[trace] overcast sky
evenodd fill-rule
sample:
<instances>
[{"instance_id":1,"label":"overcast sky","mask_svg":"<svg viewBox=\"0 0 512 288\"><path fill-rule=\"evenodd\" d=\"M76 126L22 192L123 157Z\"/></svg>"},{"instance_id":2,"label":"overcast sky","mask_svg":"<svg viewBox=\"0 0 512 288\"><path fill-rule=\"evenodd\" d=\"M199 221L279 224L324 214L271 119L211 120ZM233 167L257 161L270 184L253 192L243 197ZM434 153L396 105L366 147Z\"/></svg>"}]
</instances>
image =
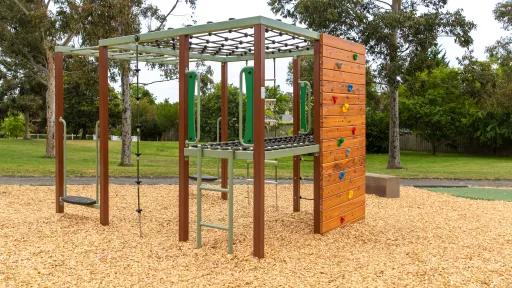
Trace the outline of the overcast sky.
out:
<instances>
[{"instance_id":1,"label":"overcast sky","mask_svg":"<svg viewBox=\"0 0 512 288\"><path fill-rule=\"evenodd\" d=\"M217 22L227 20L231 18L242 18L260 15L272 18L281 18L274 15L266 4L267 0L198 0L196 10L192 11L184 3L180 3L177 9L169 19L167 27L179 27L189 24L193 24L192 20L196 20L198 25L211 21ZM448 10L463 9L466 17L477 24L477 29L472 34L474 41L473 47L474 53L478 58L485 59L485 48L491 45L499 38L505 34L499 23L494 20L492 11L498 0L448 0ZM167 98L172 102L178 101L178 84L176 80L148 85L147 87L157 98L159 102ZM446 52L451 65L457 65L456 59L464 54L464 50L456 45L451 38L443 38L439 40ZM291 87L286 84L287 68L290 59L285 58L276 60L276 74L277 83L285 91L291 91ZM229 63L229 82L237 85L239 71L246 63ZM161 79L160 72L143 69L140 76L141 82L149 82ZM163 11L168 11L174 1L164 0L149 0ZM214 78L216 82L220 81L220 63L208 62L214 68ZM273 78L272 71L272 60L267 60L266 78Z\"/></svg>"}]
</instances>

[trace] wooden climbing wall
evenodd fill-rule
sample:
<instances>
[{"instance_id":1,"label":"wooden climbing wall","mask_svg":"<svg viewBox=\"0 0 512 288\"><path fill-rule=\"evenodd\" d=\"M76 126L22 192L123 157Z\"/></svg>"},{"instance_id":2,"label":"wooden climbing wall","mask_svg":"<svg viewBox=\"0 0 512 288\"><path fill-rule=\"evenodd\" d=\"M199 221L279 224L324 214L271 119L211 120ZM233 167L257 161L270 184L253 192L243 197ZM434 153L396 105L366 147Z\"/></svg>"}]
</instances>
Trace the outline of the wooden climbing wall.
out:
<instances>
[{"instance_id":1,"label":"wooden climbing wall","mask_svg":"<svg viewBox=\"0 0 512 288\"><path fill-rule=\"evenodd\" d=\"M324 233L336 228L365 218L365 120L365 47L360 44L331 36L327 34L322 34L320 40L320 94L321 98L320 107L320 178L320 232Z\"/></svg>"}]
</instances>

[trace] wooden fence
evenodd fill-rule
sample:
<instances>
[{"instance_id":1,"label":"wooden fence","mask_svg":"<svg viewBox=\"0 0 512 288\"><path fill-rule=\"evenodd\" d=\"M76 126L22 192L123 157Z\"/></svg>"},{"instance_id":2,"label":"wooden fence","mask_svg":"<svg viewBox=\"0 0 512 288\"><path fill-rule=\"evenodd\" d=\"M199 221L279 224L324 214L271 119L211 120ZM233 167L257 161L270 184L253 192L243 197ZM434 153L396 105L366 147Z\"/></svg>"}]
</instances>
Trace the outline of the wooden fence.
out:
<instances>
[{"instance_id":1,"label":"wooden fence","mask_svg":"<svg viewBox=\"0 0 512 288\"><path fill-rule=\"evenodd\" d=\"M512 147L509 145L504 145L495 151L491 147L479 144L469 138L470 137L461 136L447 143L443 143L437 146L436 149L438 153L452 153L475 154L492 155L490 154L505 155L512 155ZM415 134L406 134L400 136L400 145L401 151L432 152L432 146L430 142Z\"/></svg>"}]
</instances>

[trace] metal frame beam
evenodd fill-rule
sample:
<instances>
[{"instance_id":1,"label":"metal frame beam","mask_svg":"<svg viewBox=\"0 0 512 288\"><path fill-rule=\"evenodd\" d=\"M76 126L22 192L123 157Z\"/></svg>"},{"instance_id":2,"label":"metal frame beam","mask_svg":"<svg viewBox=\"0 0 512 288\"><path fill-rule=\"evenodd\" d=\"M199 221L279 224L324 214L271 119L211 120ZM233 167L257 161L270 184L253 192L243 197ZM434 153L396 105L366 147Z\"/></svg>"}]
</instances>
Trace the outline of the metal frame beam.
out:
<instances>
[{"instance_id":1,"label":"metal frame beam","mask_svg":"<svg viewBox=\"0 0 512 288\"><path fill-rule=\"evenodd\" d=\"M167 39L184 35L193 35L239 28L248 28L253 27L256 25L263 25L269 28L299 36L312 40L320 39L320 33L313 31L290 24L284 23L280 21L261 16L256 16L254 17L244 18L225 21L215 23L198 25L173 29L145 33L137 35L140 37L140 42L147 42L164 39ZM125 36L99 40L99 46L111 46L134 43L135 35Z\"/></svg>"},{"instance_id":2,"label":"metal frame beam","mask_svg":"<svg viewBox=\"0 0 512 288\"><path fill-rule=\"evenodd\" d=\"M166 64L177 64L180 59L168 59L171 58L179 58L179 51L167 48L150 47L141 45L139 45L139 52L156 55L145 55L139 56L139 62L146 62ZM252 55L240 56L218 56L206 55L195 53L189 53L189 59L219 62L235 62L253 60L254 56ZM95 47L74 48L65 46L56 46L56 51L61 52L67 55L98 57L98 47L94 46ZM110 58L118 60L135 60L135 45L129 44L131 45L119 45L113 46L109 49L127 50L124 52L110 52ZM313 49L308 50L304 50L288 52L281 52L265 55L266 59L284 58L291 57L313 55Z\"/></svg>"}]
</instances>

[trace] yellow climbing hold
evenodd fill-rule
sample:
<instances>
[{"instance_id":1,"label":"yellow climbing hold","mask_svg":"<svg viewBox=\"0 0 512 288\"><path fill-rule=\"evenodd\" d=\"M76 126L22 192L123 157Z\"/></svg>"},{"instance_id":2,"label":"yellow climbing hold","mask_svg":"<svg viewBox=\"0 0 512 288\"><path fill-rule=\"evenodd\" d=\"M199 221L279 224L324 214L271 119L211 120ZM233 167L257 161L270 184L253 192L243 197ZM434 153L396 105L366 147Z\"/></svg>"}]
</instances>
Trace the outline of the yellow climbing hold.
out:
<instances>
[{"instance_id":1,"label":"yellow climbing hold","mask_svg":"<svg viewBox=\"0 0 512 288\"><path fill-rule=\"evenodd\" d=\"M352 199L353 195L353 190L350 190L348 193L348 198L351 199Z\"/></svg>"},{"instance_id":2,"label":"yellow climbing hold","mask_svg":"<svg viewBox=\"0 0 512 288\"><path fill-rule=\"evenodd\" d=\"M350 104L347 103L343 104L342 108L342 112L344 112L344 113L348 111L349 109L349 105Z\"/></svg>"}]
</instances>

